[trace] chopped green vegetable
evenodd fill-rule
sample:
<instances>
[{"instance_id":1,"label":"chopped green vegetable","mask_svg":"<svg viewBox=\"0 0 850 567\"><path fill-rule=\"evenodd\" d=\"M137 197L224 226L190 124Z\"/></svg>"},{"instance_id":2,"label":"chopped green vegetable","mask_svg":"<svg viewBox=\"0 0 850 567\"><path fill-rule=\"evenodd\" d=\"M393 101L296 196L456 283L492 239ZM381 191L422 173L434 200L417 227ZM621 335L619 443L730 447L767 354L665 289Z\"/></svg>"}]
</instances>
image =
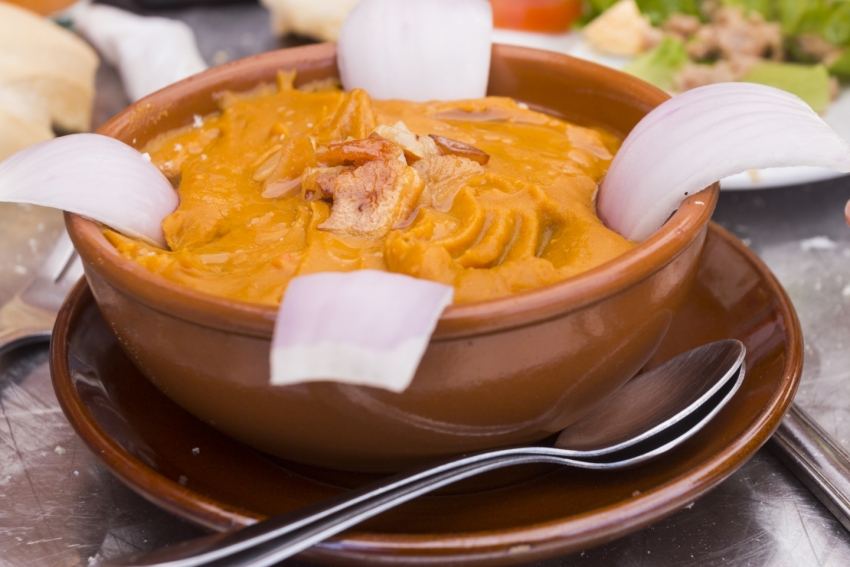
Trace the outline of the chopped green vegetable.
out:
<instances>
[{"instance_id":1,"label":"chopped green vegetable","mask_svg":"<svg viewBox=\"0 0 850 567\"><path fill-rule=\"evenodd\" d=\"M664 90L673 90L675 76L684 68L688 61L688 56L683 42L667 36L657 47L650 51L637 57L625 67L624 71L644 80Z\"/></svg>"},{"instance_id":2,"label":"chopped green vegetable","mask_svg":"<svg viewBox=\"0 0 850 567\"><path fill-rule=\"evenodd\" d=\"M800 25L800 23L807 11L814 7L818 4L818 0L776 0L776 10L779 23L780 21L784 35L791 35L795 34Z\"/></svg>"},{"instance_id":3,"label":"chopped green vegetable","mask_svg":"<svg viewBox=\"0 0 850 567\"><path fill-rule=\"evenodd\" d=\"M722 0L722 5L727 6L740 6L744 7L746 12L753 11L759 12L766 19L773 19L776 1L772 0Z\"/></svg>"},{"instance_id":4,"label":"chopped green vegetable","mask_svg":"<svg viewBox=\"0 0 850 567\"><path fill-rule=\"evenodd\" d=\"M606 10L615 4L619 0L585 0L583 11L583 14L578 22L579 25L583 25L588 23L594 19Z\"/></svg>"},{"instance_id":5,"label":"chopped green vegetable","mask_svg":"<svg viewBox=\"0 0 850 567\"><path fill-rule=\"evenodd\" d=\"M826 109L830 101L829 84L829 75L825 65L806 65L789 63L767 62L762 62L753 67L742 81L756 83L775 87L792 93L800 97L817 112L821 112Z\"/></svg>"},{"instance_id":6,"label":"chopped green vegetable","mask_svg":"<svg viewBox=\"0 0 850 567\"><path fill-rule=\"evenodd\" d=\"M821 32L824 39L836 45L845 45L850 39L850 4L845 3L834 8L827 19Z\"/></svg>"},{"instance_id":7,"label":"chopped green vegetable","mask_svg":"<svg viewBox=\"0 0 850 567\"><path fill-rule=\"evenodd\" d=\"M841 79L850 79L850 49L848 49L843 51L840 57L832 63L828 68L830 73L837 76Z\"/></svg>"},{"instance_id":8,"label":"chopped green vegetable","mask_svg":"<svg viewBox=\"0 0 850 567\"><path fill-rule=\"evenodd\" d=\"M701 16L701 12L699 8L700 1L696 0L636 0L637 5L642 13L650 18L651 23L657 27L675 13L679 13L697 16Z\"/></svg>"}]
</instances>

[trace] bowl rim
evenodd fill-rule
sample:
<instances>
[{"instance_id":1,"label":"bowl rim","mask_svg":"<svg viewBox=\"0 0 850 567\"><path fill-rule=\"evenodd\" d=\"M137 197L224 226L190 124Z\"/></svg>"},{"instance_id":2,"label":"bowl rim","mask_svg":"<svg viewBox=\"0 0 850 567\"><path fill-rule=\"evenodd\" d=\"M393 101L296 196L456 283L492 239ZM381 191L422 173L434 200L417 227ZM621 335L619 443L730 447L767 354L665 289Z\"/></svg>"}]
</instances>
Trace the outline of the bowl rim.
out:
<instances>
[{"instance_id":1,"label":"bowl rim","mask_svg":"<svg viewBox=\"0 0 850 567\"><path fill-rule=\"evenodd\" d=\"M442 313L432 338L437 341L494 332L541 322L598 302L633 286L669 264L705 231L719 195L719 183L690 196L659 230L627 252L591 270L559 282L493 299L451 305ZM65 212L65 220L68 231L83 260L120 292L159 312L205 326L254 337L271 338L278 307L217 296L166 279L123 257L101 232L101 224L76 214ZM215 67L156 92L132 104L98 129L98 133L120 139L146 121L156 120L154 109L167 113L177 94L210 90L239 74L264 75L301 63L336 58L336 44L328 43L272 51ZM622 83L632 93L651 99L642 101L649 109L669 98L667 94L621 72L565 55L530 48L493 44L493 58L517 58L564 65L579 72L596 74L607 84Z\"/></svg>"}]
</instances>

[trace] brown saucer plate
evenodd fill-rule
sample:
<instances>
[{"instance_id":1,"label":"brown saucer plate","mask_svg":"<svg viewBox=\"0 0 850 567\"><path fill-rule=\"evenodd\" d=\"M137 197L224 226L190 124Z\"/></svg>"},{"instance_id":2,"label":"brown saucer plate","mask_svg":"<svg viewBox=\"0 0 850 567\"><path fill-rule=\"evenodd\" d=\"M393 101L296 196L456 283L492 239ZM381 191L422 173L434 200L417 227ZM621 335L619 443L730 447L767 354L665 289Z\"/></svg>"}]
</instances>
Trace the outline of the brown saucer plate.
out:
<instances>
[{"instance_id":1,"label":"brown saucer plate","mask_svg":"<svg viewBox=\"0 0 850 567\"><path fill-rule=\"evenodd\" d=\"M543 559L584 549L632 532L677 511L724 480L754 453L774 431L793 399L802 370L802 334L790 300L768 268L743 244L718 226L711 224L696 281L688 299L650 365L656 365L685 350L722 338L736 338L746 343L748 374L739 392L705 429L680 447L654 462L623 472L582 471L546 466L497 472L468 480L446 491L405 504L303 553L303 559L326 564L365 565L509 565ZM58 315L49 357L53 381L61 406L73 427L105 465L130 487L154 503L198 525L221 531L308 504L374 479L372 475L323 470L283 461L246 447L186 413L153 387L129 362L99 312L85 282L78 283Z\"/></svg>"}]
</instances>

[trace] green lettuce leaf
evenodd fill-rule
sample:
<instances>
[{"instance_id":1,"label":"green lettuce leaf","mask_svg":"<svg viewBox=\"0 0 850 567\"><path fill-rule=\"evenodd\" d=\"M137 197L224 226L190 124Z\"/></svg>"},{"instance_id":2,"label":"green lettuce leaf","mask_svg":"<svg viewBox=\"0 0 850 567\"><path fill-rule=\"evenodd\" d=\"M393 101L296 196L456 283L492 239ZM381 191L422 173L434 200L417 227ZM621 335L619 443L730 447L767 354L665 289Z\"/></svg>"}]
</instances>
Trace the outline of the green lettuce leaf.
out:
<instances>
[{"instance_id":1,"label":"green lettuce leaf","mask_svg":"<svg viewBox=\"0 0 850 567\"><path fill-rule=\"evenodd\" d=\"M701 16L701 12L699 8L700 4L699 0L636 0L638 6L642 13L650 18L651 23L656 26L664 22L674 13L682 13L697 16Z\"/></svg>"},{"instance_id":2,"label":"green lettuce leaf","mask_svg":"<svg viewBox=\"0 0 850 567\"><path fill-rule=\"evenodd\" d=\"M673 38L668 37L661 41L657 47L652 50L637 57L625 67L624 71L644 80L664 90L673 90L675 76L684 68L688 61L687 53L683 43Z\"/></svg>"},{"instance_id":3,"label":"green lettuce leaf","mask_svg":"<svg viewBox=\"0 0 850 567\"><path fill-rule=\"evenodd\" d=\"M790 63L764 62L756 65L742 80L746 82L751 82L775 87L792 93L798 96L811 106L817 113L825 110L830 102L829 83L829 74L825 65L807 65Z\"/></svg>"},{"instance_id":4,"label":"green lettuce leaf","mask_svg":"<svg viewBox=\"0 0 850 567\"><path fill-rule=\"evenodd\" d=\"M829 72L843 80L850 79L850 49L846 49L837 60L834 61L828 68Z\"/></svg>"}]
</instances>

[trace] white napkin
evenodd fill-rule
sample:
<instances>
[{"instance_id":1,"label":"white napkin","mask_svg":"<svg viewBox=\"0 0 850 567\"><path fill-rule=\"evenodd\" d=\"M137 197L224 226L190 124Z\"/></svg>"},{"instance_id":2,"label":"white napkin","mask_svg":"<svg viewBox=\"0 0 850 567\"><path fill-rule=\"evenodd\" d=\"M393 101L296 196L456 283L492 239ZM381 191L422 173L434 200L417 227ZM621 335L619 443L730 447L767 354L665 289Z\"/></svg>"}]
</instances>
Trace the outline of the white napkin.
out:
<instances>
[{"instance_id":1,"label":"white napkin","mask_svg":"<svg viewBox=\"0 0 850 567\"><path fill-rule=\"evenodd\" d=\"M88 5L74 14L75 29L93 45L108 62L118 68L128 97L134 101L175 82L202 71L208 68L198 50L194 34L190 27L182 22L165 18L140 16L112 7L100 5Z\"/></svg>"}]
</instances>

